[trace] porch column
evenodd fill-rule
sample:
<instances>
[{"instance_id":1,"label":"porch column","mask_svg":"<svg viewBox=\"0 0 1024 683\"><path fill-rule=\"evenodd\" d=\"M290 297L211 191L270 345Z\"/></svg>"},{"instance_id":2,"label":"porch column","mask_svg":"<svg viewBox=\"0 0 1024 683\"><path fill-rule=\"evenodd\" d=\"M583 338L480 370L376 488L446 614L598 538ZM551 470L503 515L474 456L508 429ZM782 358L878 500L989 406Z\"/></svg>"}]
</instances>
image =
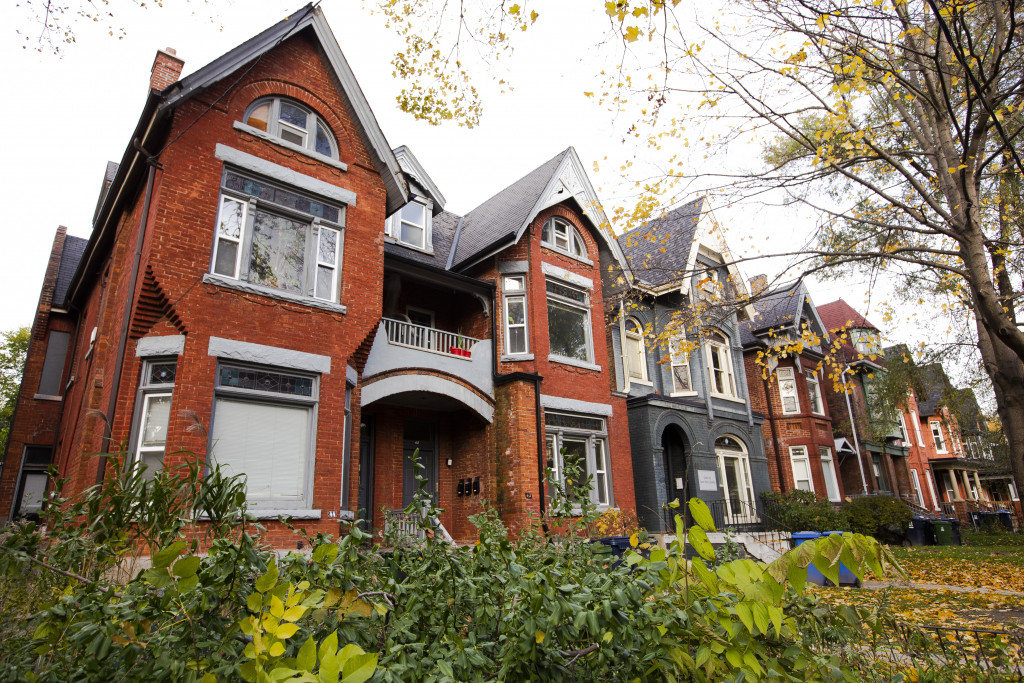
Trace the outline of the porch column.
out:
<instances>
[{"instance_id":1,"label":"porch column","mask_svg":"<svg viewBox=\"0 0 1024 683\"><path fill-rule=\"evenodd\" d=\"M947 475L949 479L952 486L954 500L958 500L962 499L955 475L955 471L951 469L947 471Z\"/></svg>"},{"instance_id":2,"label":"porch column","mask_svg":"<svg viewBox=\"0 0 1024 683\"><path fill-rule=\"evenodd\" d=\"M972 498L970 481L966 470L961 470L961 477L964 484L963 494L963 498L967 500Z\"/></svg>"},{"instance_id":3,"label":"porch column","mask_svg":"<svg viewBox=\"0 0 1024 683\"><path fill-rule=\"evenodd\" d=\"M978 493L979 497L980 498L984 497L987 502L990 498L985 494L981 484L979 476L977 471L973 472L973 476Z\"/></svg>"}]
</instances>

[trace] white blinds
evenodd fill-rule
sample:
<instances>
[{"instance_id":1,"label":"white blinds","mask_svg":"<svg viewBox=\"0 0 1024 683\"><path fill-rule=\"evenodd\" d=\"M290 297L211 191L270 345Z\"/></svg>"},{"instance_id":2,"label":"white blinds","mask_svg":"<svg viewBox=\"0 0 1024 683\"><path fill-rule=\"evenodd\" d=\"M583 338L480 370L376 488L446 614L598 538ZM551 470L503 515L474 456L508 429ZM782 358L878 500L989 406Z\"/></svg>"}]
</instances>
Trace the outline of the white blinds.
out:
<instances>
[{"instance_id":1,"label":"white blinds","mask_svg":"<svg viewBox=\"0 0 1024 683\"><path fill-rule=\"evenodd\" d=\"M310 449L309 445L311 408L266 404L222 398L217 398L213 429L213 459L231 475L243 473L247 476L248 500L254 503L300 503L304 501L306 476Z\"/></svg>"}]
</instances>

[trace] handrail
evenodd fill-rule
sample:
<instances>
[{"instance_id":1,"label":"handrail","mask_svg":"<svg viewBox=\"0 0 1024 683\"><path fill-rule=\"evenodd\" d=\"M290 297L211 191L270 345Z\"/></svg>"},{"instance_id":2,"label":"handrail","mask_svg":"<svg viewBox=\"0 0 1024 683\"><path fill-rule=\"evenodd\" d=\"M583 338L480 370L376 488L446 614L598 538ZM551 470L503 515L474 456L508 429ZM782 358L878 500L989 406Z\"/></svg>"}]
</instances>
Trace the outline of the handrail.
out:
<instances>
[{"instance_id":1,"label":"handrail","mask_svg":"<svg viewBox=\"0 0 1024 683\"><path fill-rule=\"evenodd\" d=\"M451 356L468 358L474 345L480 340L457 333L449 332L434 328L385 317L383 321L389 342L394 345L404 346L417 349Z\"/></svg>"}]
</instances>

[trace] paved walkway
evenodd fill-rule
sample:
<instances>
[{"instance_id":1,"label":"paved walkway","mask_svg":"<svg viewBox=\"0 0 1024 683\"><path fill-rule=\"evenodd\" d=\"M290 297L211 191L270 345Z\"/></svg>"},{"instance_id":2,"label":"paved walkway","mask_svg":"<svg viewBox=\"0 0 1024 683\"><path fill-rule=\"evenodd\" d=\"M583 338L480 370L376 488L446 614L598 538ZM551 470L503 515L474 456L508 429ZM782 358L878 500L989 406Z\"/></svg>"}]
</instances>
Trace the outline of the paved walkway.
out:
<instances>
[{"instance_id":1,"label":"paved walkway","mask_svg":"<svg viewBox=\"0 0 1024 683\"><path fill-rule=\"evenodd\" d=\"M1011 596L1024 596L1024 592L974 586L970 587L946 585L929 583L918 583L906 581L862 581L862 588L876 590L887 588L897 588L931 590L944 590L954 592L993 594Z\"/></svg>"}]
</instances>

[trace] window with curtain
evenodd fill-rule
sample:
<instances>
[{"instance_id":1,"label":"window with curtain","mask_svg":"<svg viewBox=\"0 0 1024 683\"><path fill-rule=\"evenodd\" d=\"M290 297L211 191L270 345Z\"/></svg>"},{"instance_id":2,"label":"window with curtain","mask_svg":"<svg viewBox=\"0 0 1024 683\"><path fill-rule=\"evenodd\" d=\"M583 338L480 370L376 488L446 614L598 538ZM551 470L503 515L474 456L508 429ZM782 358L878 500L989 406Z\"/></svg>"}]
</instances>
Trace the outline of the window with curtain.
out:
<instances>
[{"instance_id":1,"label":"window with curtain","mask_svg":"<svg viewBox=\"0 0 1024 683\"><path fill-rule=\"evenodd\" d=\"M647 359L646 355L643 328L635 318L626 318L624 325L625 329L624 352L628 375L631 380L647 381Z\"/></svg>"},{"instance_id":2,"label":"window with curtain","mask_svg":"<svg viewBox=\"0 0 1024 683\"><path fill-rule=\"evenodd\" d=\"M814 488L807 448L806 446L789 446L792 472L794 480L794 487L799 490L814 492Z\"/></svg>"},{"instance_id":3,"label":"window with curtain","mask_svg":"<svg viewBox=\"0 0 1024 683\"><path fill-rule=\"evenodd\" d=\"M776 372L783 414L796 414L800 412L799 402L794 369L791 367L779 367Z\"/></svg>"},{"instance_id":4,"label":"window with curtain","mask_svg":"<svg viewBox=\"0 0 1024 683\"><path fill-rule=\"evenodd\" d=\"M137 401L138 409L136 424L135 448L132 461L135 466L143 468L143 476L150 480L163 469L171 411L172 400L177 367L175 359L151 359L143 364Z\"/></svg>"},{"instance_id":5,"label":"window with curtain","mask_svg":"<svg viewBox=\"0 0 1024 683\"><path fill-rule=\"evenodd\" d=\"M257 509L301 509L311 507L313 466L315 446L315 421L318 398L318 377L285 370L229 365L221 365L218 370L214 413L211 434L211 459L230 475L245 474L249 504Z\"/></svg>"}]
</instances>

